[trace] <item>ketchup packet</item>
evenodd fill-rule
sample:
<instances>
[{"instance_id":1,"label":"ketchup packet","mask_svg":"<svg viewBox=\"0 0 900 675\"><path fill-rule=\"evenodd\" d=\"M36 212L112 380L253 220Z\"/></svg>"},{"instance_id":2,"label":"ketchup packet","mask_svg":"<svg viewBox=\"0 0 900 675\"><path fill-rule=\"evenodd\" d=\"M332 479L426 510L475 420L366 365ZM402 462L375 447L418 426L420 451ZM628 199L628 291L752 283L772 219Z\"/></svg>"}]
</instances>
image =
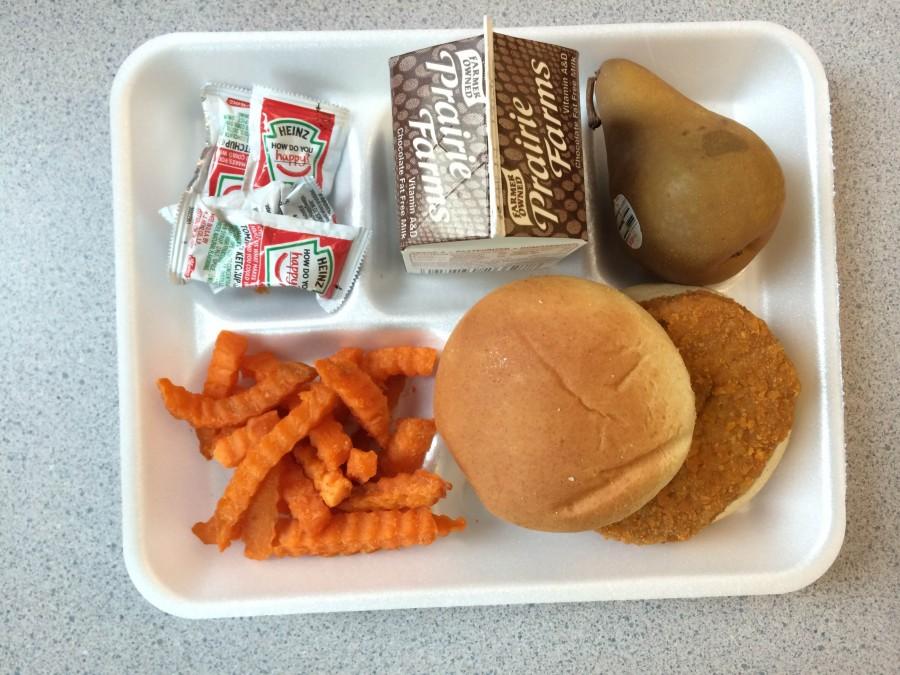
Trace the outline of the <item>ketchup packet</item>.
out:
<instances>
[{"instance_id":1,"label":"ketchup packet","mask_svg":"<svg viewBox=\"0 0 900 675\"><path fill-rule=\"evenodd\" d=\"M213 197L220 197L234 193L241 194L249 153L249 126L250 90L229 85L209 83L202 89L202 103L208 134L208 145L213 148L208 164L204 194Z\"/></svg>"},{"instance_id":2,"label":"ketchup packet","mask_svg":"<svg viewBox=\"0 0 900 675\"><path fill-rule=\"evenodd\" d=\"M174 281L181 283L189 280L204 281L215 288L244 287L293 287L314 292L320 305L327 311L334 311L343 303L355 280L368 242L369 230L341 224L317 222L288 216L226 207L227 200L204 198L196 192L187 191L180 204L170 244L169 271Z\"/></svg>"},{"instance_id":3,"label":"ketchup packet","mask_svg":"<svg viewBox=\"0 0 900 675\"><path fill-rule=\"evenodd\" d=\"M249 121L249 159L244 178L244 191L249 193L274 181L279 181L292 184L304 177L311 176L326 195L330 192L347 137L349 112L344 108L297 95L288 94L260 86L254 86L250 98Z\"/></svg>"}]
</instances>

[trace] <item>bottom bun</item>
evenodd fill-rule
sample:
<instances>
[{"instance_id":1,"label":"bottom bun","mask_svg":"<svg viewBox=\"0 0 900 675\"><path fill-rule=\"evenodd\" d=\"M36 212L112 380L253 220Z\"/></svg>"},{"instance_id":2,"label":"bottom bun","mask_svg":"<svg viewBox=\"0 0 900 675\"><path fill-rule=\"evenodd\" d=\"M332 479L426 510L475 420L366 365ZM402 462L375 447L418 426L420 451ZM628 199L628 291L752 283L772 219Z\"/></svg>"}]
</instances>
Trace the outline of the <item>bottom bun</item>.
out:
<instances>
[{"instance_id":1,"label":"bottom bun","mask_svg":"<svg viewBox=\"0 0 900 675\"><path fill-rule=\"evenodd\" d=\"M721 513L716 517L715 522L735 513L745 507L764 486L771 477L783 457L791 436L791 432L789 431L787 437L780 443L776 447L761 474L745 493L736 499Z\"/></svg>"}]
</instances>

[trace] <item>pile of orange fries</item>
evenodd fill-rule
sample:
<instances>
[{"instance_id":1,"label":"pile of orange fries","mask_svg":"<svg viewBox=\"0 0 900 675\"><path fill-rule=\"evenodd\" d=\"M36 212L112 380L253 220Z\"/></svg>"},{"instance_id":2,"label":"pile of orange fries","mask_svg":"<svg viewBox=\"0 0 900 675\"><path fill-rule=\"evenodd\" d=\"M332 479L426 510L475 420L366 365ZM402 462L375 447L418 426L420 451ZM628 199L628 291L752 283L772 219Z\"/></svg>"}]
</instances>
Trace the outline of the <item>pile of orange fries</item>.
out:
<instances>
[{"instance_id":1,"label":"pile of orange fries","mask_svg":"<svg viewBox=\"0 0 900 675\"><path fill-rule=\"evenodd\" d=\"M334 556L428 544L466 526L464 520L434 514L431 508L452 486L437 475L421 468L436 431L433 419L391 418L407 378L432 376L437 358L435 349L408 346L374 349L344 348L312 365L280 359L268 352L247 354L248 338L223 330L216 340L202 393L192 393L164 378L156 382L168 412L194 426L202 455L234 470L211 518L192 527L199 540L226 549L234 539L243 539L245 555L254 559L305 555Z\"/></svg>"}]
</instances>

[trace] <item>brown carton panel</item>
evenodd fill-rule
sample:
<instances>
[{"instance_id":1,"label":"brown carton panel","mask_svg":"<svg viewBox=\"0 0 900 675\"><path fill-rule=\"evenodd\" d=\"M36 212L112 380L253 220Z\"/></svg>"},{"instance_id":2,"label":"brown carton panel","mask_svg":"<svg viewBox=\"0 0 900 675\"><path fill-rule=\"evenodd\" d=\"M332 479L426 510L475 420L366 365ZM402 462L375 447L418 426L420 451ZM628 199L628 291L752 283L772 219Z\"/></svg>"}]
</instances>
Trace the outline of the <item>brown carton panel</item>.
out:
<instances>
[{"instance_id":1,"label":"brown carton panel","mask_svg":"<svg viewBox=\"0 0 900 675\"><path fill-rule=\"evenodd\" d=\"M494 91L498 129L498 145L503 195L502 201L506 236L557 237L587 238L583 168L577 52L560 46L494 33Z\"/></svg>"},{"instance_id":2,"label":"brown carton panel","mask_svg":"<svg viewBox=\"0 0 900 675\"><path fill-rule=\"evenodd\" d=\"M390 59L391 86L397 195L401 250L411 245L485 238L490 236L490 226L488 149L485 102L484 36L477 36L404 54Z\"/></svg>"}]
</instances>

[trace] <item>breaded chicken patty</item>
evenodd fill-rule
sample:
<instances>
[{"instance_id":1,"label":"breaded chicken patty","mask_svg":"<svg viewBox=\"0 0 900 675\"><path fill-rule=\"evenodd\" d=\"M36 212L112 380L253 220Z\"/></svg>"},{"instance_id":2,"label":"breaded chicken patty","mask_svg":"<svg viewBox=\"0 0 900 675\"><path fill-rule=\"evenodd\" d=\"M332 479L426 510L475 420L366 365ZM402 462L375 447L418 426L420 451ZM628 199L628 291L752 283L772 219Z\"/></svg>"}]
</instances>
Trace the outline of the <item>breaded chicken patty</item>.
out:
<instances>
[{"instance_id":1,"label":"breaded chicken patty","mask_svg":"<svg viewBox=\"0 0 900 675\"><path fill-rule=\"evenodd\" d=\"M608 538L639 545L686 540L714 521L730 505L751 488L763 472L778 447L787 437L793 425L795 405L800 389L797 373L780 344L763 321L731 299L711 292L699 290L668 297L660 297L640 303L666 331L680 352L689 373L695 397L697 418L689 454L678 473L650 502L628 518L598 530Z\"/></svg>"}]
</instances>

